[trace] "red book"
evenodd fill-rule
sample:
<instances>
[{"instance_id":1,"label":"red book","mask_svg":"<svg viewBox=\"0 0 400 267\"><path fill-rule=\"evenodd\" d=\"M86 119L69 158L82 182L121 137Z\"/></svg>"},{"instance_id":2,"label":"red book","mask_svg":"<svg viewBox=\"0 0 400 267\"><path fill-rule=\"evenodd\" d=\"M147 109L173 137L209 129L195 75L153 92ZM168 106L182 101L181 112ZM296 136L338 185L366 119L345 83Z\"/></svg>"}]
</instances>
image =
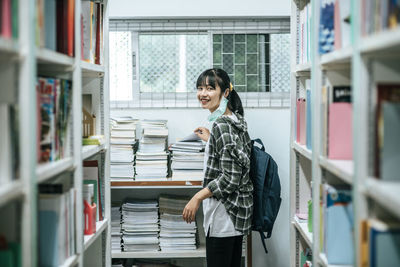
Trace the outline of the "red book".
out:
<instances>
[{"instance_id":1,"label":"red book","mask_svg":"<svg viewBox=\"0 0 400 267\"><path fill-rule=\"evenodd\" d=\"M1 35L5 38L11 38L12 36L12 29L11 10L11 0L2 0L1 5Z\"/></svg>"}]
</instances>

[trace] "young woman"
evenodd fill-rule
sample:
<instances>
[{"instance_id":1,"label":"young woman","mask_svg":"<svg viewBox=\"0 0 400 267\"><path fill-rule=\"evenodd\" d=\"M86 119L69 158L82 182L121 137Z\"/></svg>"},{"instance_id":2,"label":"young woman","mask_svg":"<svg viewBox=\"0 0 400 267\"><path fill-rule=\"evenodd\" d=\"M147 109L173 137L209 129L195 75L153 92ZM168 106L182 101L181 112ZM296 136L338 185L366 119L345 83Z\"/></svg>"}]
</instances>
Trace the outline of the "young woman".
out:
<instances>
[{"instance_id":1,"label":"young woman","mask_svg":"<svg viewBox=\"0 0 400 267\"><path fill-rule=\"evenodd\" d=\"M210 69L203 72L197 80L197 97L203 109L208 109L211 113L207 119L212 123L211 131L204 127L195 128L195 133L203 140L207 142L205 153L205 170L203 186L204 188L193 196L186 206L183 212L183 219L189 223L195 220L195 214L203 200L204 226L206 238L206 254L208 267L241 266L242 242L243 236L250 233L253 203L253 198L252 194L253 186L249 177L251 142L247 130L247 125L243 117L243 107L238 94L233 88L227 73L221 69Z\"/></svg>"}]
</instances>

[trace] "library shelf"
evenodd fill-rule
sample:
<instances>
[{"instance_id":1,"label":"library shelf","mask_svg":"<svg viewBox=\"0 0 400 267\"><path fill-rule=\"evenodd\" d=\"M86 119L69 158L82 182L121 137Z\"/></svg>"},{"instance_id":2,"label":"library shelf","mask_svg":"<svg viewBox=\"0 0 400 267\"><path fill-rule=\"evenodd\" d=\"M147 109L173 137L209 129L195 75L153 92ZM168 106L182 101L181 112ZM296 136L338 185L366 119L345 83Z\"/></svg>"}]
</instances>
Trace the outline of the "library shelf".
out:
<instances>
[{"instance_id":1,"label":"library shelf","mask_svg":"<svg viewBox=\"0 0 400 267\"><path fill-rule=\"evenodd\" d=\"M295 216L293 219L293 224L299 232L300 234L306 242L310 249L311 248L312 250L313 234L308 231L308 227L307 222L299 222L298 218Z\"/></svg>"},{"instance_id":2,"label":"library shelf","mask_svg":"<svg viewBox=\"0 0 400 267\"><path fill-rule=\"evenodd\" d=\"M93 156L97 154L106 150L105 144L101 144L103 145L86 145L82 146L82 160L84 160Z\"/></svg>"},{"instance_id":3,"label":"library shelf","mask_svg":"<svg viewBox=\"0 0 400 267\"><path fill-rule=\"evenodd\" d=\"M23 195L24 193L23 187L23 183L21 181L17 180L16 180L0 186L0 206L4 205L5 204L9 201L13 200Z\"/></svg>"},{"instance_id":4,"label":"library shelf","mask_svg":"<svg viewBox=\"0 0 400 267\"><path fill-rule=\"evenodd\" d=\"M320 64L324 67L329 67L337 65L350 64L353 52L353 49L350 45L349 47L343 48L339 50L336 50L332 52L322 55L321 54L320 60Z\"/></svg>"},{"instance_id":5,"label":"library shelf","mask_svg":"<svg viewBox=\"0 0 400 267\"><path fill-rule=\"evenodd\" d=\"M311 70L311 62L307 62L309 63L301 64L296 65L295 70L296 74L298 75L302 73L308 73L308 75Z\"/></svg>"},{"instance_id":6,"label":"library shelf","mask_svg":"<svg viewBox=\"0 0 400 267\"><path fill-rule=\"evenodd\" d=\"M82 75L85 77L99 77L103 76L105 71L105 67L101 65L89 63L84 61L81 61L81 63Z\"/></svg>"},{"instance_id":7,"label":"library shelf","mask_svg":"<svg viewBox=\"0 0 400 267\"><path fill-rule=\"evenodd\" d=\"M37 182L37 183L41 183L51 178L68 170L72 170L74 166L73 158L69 157L52 162L51 162L40 164L39 164L36 170Z\"/></svg>"},{"instance_id":8,"label":"library shelf","mask_svg":"<svg viewBox=\"0 0 400 267\"><path fill-rule=\"evenodd\" d=\"M74 266L78 263L79 257L76 253L75 255L73 255L66 259L64 263L61 265L59 266L62 267L70 267Z\"/></svg>"},{"instance_id":9,"label":"library shelf","mask_svg":"<svg viewBox=\"0 0 400 267\"><path fill-rule=\"evenodd\" d=\"M353 267L353 265L336 265L328 264L328 263L325 253L320 253L319 256L319 261L321 265L321 266L326 267Z\"/></svg>"},{"instance_id":10,"label":"library shelf","mask_svg":"<svg viewBox=\"0 0 400 267\"><path fill-rule=\"evenodd\" d=\"M9 55L11 56L18 55L20 50L19 47L18 43L14 40L12 39L8 39L1 37L0 38L0 55Z\"/></svg>"},{"instance_id":11,"label":"library shelf","mask_svg":"<svg viewBox=\"0 0 400 267\"><path fill-rule=\"evenodd\" d=\"M373 177L369 177L366 181L366 194L394 215L400 218L400 193L399 195L400 189L400 182L393 182L383 181Z\"/></svg>"},{"instance_id":12,"label":"library shelf","mask_svg":"<svg viewBox=\"0 0 400 267\"><path fill-rule=\"evenodd\" d=\"M112 258L128 258L145 259L154 258L158 259L165 258L205 258L206 256L206 250L204 245L200 245L196 250L189 250L185 251L183 250L161 251L152 251L134 252L130 252L112 251Z\"/></svg>"},{"instance_id":13,"label":"library shelf","mask_svg":"<svg viewBox=\"0 0 400 267\"><path fill-rule=\"evenodd\" d=\"M360 53L367 54L381 52L389 53L392 51L400 51L400 27L392 30L388 30L368 36L362 38L360 44ZM393 55L395 54L390 54Z\"/></svg>"},{"instance_id":14,"label":"library shelf","mask_svg":"<svg viewBox=\"0 0 400 267\"><path fill-rule=\"evenodd\" d=\"M306 158L310 160L312 160L312 151L308 149L305 145L301 145L296 142L293 142L292 147L295 151L302 155Z\"/></svg>"},{"instance_id":15,"label":"library shelf","mask_svg":"<svg viewBox=\"0 0 400 267\"><path fill-rule=\"evenodd\" d=\"M56 65L68 67L72 67L74 63L74 58L58 52L49 49L43 48L38 48L36 54L37 52L37 60L39 64L49 64Z\"/></svg>"},{"instance_id":16,"label":"library shelf","mask_svg":"<svg viewBox=\"0 0 400 267\"><path fill-rule=\"evenodd\" d=\"M354 164L352 160L332 160L325 158L327 157L320 156L319 159L319 165L333 174L348 184L352 184L353 182Z\"/></svg>"},{"instance_id":17,"label":"library shelf","mask_svg":"<svg viewBox=\"0 0 400 267\"><path fill-rule=\"evenodd\" d=\"M84 250L87 250L102 234L107 227L108 225L108 219L106 218L101 221L96 222L96 231L94 234L90 235L84 235Z\"/></svg>"},{"instance_id":18,"label":"library shelf","mask_svg":"<svg viewBox=\"0 0 400 267\"><path fill-rule=\"evenodd\" d=\"M116 181L111 180L111 189L119 189L138 188L143 189L147 188L149 189L172 188L202 188L202 181L175 181L171 180L161 181Z\"/></svg>"}]
</instances>

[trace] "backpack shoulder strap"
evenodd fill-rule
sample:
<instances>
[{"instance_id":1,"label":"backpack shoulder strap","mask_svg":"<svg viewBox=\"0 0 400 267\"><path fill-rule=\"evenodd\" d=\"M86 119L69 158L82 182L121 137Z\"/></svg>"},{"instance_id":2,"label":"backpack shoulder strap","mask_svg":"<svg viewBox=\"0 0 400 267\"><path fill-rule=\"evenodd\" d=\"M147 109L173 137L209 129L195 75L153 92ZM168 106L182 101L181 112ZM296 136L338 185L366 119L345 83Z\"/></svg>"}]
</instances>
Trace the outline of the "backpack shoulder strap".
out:
<instances>
[{"instance_id":1,"label":"backpack shoulder strap","mask_svg":"<svg viewBox=\"0 0 400 267\"><path fill-rule=\"evenodd\" d=\"M262 243L266 254L267 252L268 254L268 251L266 247L265 241L266 237L262 231L261 230L257 231L259 232Z\"/></svg>"}]
</instances>

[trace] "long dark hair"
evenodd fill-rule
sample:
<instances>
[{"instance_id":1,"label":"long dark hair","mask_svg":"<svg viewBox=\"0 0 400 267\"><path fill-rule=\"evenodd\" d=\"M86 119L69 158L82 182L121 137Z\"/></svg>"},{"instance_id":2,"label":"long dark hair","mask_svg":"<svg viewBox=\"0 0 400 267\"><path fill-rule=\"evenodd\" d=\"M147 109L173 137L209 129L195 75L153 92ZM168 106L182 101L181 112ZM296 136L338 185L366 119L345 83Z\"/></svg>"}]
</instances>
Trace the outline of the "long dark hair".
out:
<instances>
[{"instance_id":1,"label":"long dark hair","mask_svg":"<svg viewBox=\"0 0 400 267\"><path fill-rule=\"evenodd\" d=\"M221 89L221 96L223 95L226 89L230 89L231 84L230 79L228 75L224 70L216 68L211 68L213 69L208 69L201 73L197 80L196 85L196 89L200 86L205 86L209 85L216 89L216 83ZM237 92L236 92L232 86L232 89L229 93L228 98L227 96L228 102L228 107L232 112L236 112L243 116L244 112L241 100Z\"/></svg>"}]
</instances>

